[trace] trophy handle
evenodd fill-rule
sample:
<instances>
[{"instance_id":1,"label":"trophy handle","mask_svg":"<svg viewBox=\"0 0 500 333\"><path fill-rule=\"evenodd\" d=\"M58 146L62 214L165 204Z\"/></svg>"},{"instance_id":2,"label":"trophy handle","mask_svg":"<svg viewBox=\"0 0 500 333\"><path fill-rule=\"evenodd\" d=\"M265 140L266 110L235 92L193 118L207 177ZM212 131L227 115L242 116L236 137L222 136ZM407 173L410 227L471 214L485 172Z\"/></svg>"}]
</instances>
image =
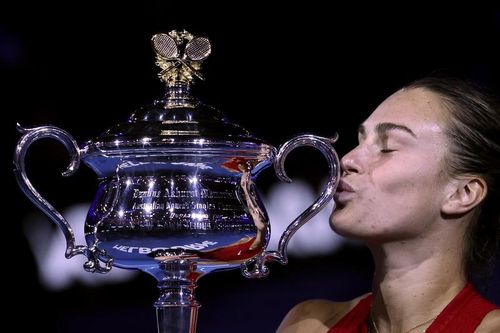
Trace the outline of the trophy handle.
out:
<instances>
[{"instance_id":1,"label":"trophy handle","mask_svg":"<svg viewBox=\"0 0 500 333\"><path fill-rule=\"evenodd\" d=\"M63 233L66 240L66 246L65 257L68 259L76 255L81 254L85 255L88 260L84 264L84 269L89 272L107 273L111 268L112 264L112 259L105 252L93 247L90 248L83 245L75 245L75 238L71 226L63 216L46 200L41 196L33 186L27 176L25 166L25 157L28 149L31 144L36 141L43 138L52 138L57 140L63 144L70 154L71 161L68 167L62 174L64 176L71 176L78 169L80 162L80 151L74 138L63 130L53 126L43 126L29 129L23 128L17 123L17 130L23 134L16 147L14 158L14 172L18 183L23 192L30 200L33 203L56 224ZM104 266L99 260L105 261Z\"/></svg>"},{"instance_id":2,"label":"trophy handle","mask_svg":"<svg viewBox=\"0 0 500 333\"><path fill-rule=\"evenodd\" d=\"M264 277L268 275L269 271L265 264L269 261L276 261L284 265L288 263L287 250L287 246L290 239L298 229L318 213L332 198L338 185L340 177L340 164L338 156L332 145L338 138L337 134L332 138L326 138L308 134L304 134L291 139L281 146L274 161L274 168L279 179L286 182L291 182L285 171L284 165L286 158L291 151L298 147L306 146L310 146L319 150L327 160L329 169L328 181L320 196L310 206L291 222L282 235L279 242L277 251L265 251L260 255L242 264L242 272L245 277L253 278L258 277Z\"/></svg>"}]
</instances>

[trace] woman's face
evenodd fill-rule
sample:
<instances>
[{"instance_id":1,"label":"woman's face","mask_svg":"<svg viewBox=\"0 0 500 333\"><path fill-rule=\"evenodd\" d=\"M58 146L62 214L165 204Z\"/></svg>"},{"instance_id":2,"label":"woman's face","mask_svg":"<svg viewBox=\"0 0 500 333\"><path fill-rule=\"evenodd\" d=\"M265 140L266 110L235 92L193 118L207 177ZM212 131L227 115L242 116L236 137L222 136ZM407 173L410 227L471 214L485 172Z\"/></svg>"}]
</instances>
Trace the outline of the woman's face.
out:
<instances>
[{"instance_id":1,"label":"woman's face","mask_svg":"<svg viewBox=\"0 0 500 333\"><path fill-rule=\"evenodd\" d=\"M383 102L359 128L359 145L343 157L341 162L344 174L335 199L337 207L330 219L331 227L341 235L366 240L375 239L388 241L409 239L418 236L422 236L436 224L440 217L441 206L447 195L447 186L450 180L445 170L444 158L449 146L443 131L445 122L445 110L437 95L421 88L398 91Z\"/></svg>"}]
</instances>

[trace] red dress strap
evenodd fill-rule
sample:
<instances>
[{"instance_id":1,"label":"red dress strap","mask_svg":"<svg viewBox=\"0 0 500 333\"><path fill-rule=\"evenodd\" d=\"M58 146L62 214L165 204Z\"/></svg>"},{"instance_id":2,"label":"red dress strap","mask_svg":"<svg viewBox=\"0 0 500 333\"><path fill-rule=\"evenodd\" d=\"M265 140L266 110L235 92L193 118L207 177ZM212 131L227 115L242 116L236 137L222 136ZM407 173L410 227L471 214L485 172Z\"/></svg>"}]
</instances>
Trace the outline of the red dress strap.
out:
<instances>
[{"instance_id":1,"label":"red dress strap","mask_svg":"<svg viewBox=\"0 0 500 333\"><path fill-rule=\"evenodd\" d=\"M428 333L438 333L453 332L470 333L474 332L484 318L489 312L499 308L485 299L475 290L470 282L462 290L444 309L426 331Z\"/></svg>"},{"instance_id":2,"label":"red dress strap","mask_svg":"<svg viewBox=\"0 0 500 333\"><path fill-rule=\"evenodd\" d=\"M453 299L438 316L425 332L430 333L448 333L452 332L469 333L473 333L487 314L491 311L500 308L485 299L475 290L470 281ZM367 324L367 319L369 318L370 308L372 301L372 294L364 298L335 325L327 333L367 333L368 329Z\"/></svg>"},{"instance_id":3,"label":"red dress strap","mask_svg":"<svg viewBox=\"0 0 500 333\"><path fill-rule=\"evenodd\" d=\"M367 318L369 317L370 309L372 301L372 296L371 294L366 297L360 300L353 309L352 309L338 322L326 333L368 333L368 328L366 324Z\"/></svg>"}]
</instances>

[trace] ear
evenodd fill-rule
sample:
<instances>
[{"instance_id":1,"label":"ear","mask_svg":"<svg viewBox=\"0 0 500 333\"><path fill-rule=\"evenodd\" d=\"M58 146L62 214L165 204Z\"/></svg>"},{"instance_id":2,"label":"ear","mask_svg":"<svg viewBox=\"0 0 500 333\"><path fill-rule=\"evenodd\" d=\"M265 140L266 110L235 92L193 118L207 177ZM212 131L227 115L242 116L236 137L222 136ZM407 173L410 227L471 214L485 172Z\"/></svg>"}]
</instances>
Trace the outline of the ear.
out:
<instances>
[{"instance_id":1,"label":"ear","mask_svg":"<svg viewBox=\"0 0 500 333\"><path fill-rule=\"evenodd\" d=\"M462 179L459 179L454 182L448 197L441 208L443 213L452 215L459 214L463 214L468 212L481 203L486 196L487 192L487 185L483 178L475 176Z\"/></svg>"}]
</instances>

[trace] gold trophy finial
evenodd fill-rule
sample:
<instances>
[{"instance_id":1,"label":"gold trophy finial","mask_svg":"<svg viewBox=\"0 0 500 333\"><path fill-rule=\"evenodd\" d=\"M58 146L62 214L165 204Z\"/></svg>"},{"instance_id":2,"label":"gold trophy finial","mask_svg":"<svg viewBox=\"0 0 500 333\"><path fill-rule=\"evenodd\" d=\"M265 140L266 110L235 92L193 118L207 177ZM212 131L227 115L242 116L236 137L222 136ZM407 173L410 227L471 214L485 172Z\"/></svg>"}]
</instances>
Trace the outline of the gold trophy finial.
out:
<instances>
[{"instance_id":1,"label":"gold trophy finial","mask_svg":"<svg viewBox=\"0 0 500 333\"><path fill-rule=\"evenodd\" d=\"M200 72L202 61L206 59L211 52L211 45L209 40L204 37L195 37L185 30L181 31L172 30L167 34L164 33L156 34L152 37L152 42L156 55L156 63L162 70L158 75L162 81L170 85L180 82L188 84L192 82L195 77L204 80L204 78Z\"/></svg>"}]
</instances>

